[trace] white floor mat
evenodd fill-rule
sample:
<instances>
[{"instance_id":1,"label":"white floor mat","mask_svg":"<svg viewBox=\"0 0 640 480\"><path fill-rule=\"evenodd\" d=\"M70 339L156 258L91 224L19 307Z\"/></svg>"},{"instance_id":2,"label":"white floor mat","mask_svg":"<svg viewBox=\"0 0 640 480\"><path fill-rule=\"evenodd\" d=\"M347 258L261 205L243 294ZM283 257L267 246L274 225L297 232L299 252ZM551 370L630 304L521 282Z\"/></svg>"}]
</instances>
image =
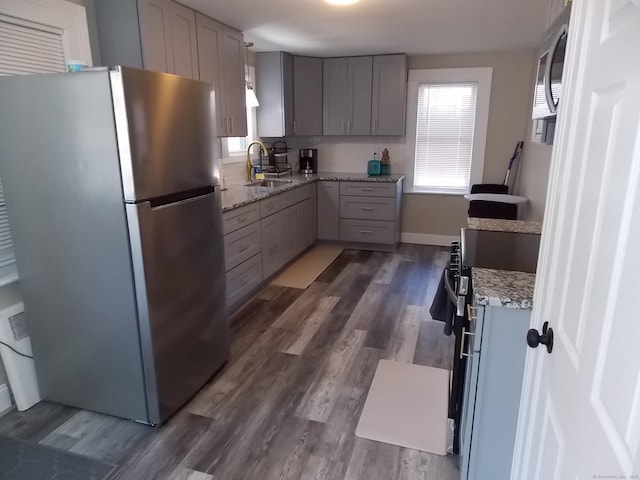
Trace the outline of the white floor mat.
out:
<instances>
[{"instance_id":1,"label":"white floor mat","mask_svg":"<svg viewBox=\"0 0 640 480\"><path fill-rule=\"evenodd\" d=\"M447 455L449 425L448 416L448 403L450 371L442 369L384 360L380 360L359 421L356 431L358 437L442 455Z\"/></svg>"}]
</instances>

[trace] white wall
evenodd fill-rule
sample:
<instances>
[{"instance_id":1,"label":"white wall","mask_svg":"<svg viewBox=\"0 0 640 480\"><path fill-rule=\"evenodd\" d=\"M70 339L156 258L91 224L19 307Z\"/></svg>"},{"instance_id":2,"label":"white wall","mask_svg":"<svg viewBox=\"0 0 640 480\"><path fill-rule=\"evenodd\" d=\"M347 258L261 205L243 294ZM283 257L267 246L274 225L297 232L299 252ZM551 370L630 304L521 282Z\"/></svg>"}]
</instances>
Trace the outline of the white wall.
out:
<instances>
[{"instance_id":1,"label":"white wall","mask_svg":"<svg viewBox=\"0 0 640 480\"><path fill-rule=\"evenodd\" d=\"M533 121L529 116L527 119L527 125L525 139L525 143L516 182L515 193L529 199L527 214L528 220L542 222L544 213L552 152L553 147L548 145L531 141L531 134L533 126ZM536 74L535 69L531 77L532 89L530 96L529 113L532 107L534 83ZM537 57L535 54L532 62L537 63Z\"/></svg>"}]
</instances>

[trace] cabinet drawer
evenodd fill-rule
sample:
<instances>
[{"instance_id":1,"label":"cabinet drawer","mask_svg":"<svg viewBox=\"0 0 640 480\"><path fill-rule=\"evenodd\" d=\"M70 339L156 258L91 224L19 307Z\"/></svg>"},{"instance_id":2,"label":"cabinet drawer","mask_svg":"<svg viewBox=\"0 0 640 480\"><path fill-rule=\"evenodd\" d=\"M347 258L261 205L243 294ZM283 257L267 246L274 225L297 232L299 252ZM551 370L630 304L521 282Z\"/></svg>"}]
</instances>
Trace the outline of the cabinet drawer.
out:
<instances>
[{"instance_id":1,"label":"cabinet drawer","mask_svg":"<svg viewBox=\"0 0 640 480\"><path fill-rule=\"evenodd\" d=\"M395 222L383 221L362 220L348 219L342 219L340 222L340 240L347 241L368 243L391 244L395 244Z\"/></svg>"},{"instance_id":2,"label":"cabinet drawer","mask_svg":"<svg viewBox=\"0 0 640 480\"><path fill-rule=\"evenodd\" d=\"M261 254L257 254L234 268L227 272L226 277L227 295L227 305L232 306L240 300L262 282L262 263Z\"/></svg>"},{"instance_id":3,"label":"cabinet drawer","mask_svg":"<svg viewBox=\"0 0 640 480\"><path fill-rule=\"evenodd\" d=\"M304 185L266 199L261 201L260 204L261 218L264 218L288 207L304 200L311 196L311 185Z\"/></svg>"},{"instance_id":4,"label":"cabinet drawer","mask_svg":"<svg viewBox=\"0 0 640 480\"><path fill-rule=\"evenodd\" d=\"M243 206L223 213L223 232L225 235L260 219L260 209L259 202L255 202L248 205Z\"/></svg>"},{"instance_id":5,"label":"cabinet drawer","mask_svg":"<svg viewBox=\"0 0 640 480\"><path fill-rule=\"evenodd\" d=\"M225 270L228 271L256 254L260 252L261 244L261 231L259 222L255 222L224 236L225 251Z\"/></svg>"},{"instance_id":6,"label":"cabinet drawer","mask_svg":"<svg viewBox=\"0 0 640 480\"><path fill-rule=\"evenodd\" d=\"M357 219L395 221L396 199L388 197L372 197L350 196L340 196L340 218Z\"/></svg>"},{"instance_id":7,"label":"cabinet drawer","mask_svg":"<svg viewBox=\"0 0 640 480\"><path fill-rule=\"evenodd\" d=\"M384 197L396 197L396 183L364 182L340 182L340 195L355 196Z\"/></svg>"}]
</instances>

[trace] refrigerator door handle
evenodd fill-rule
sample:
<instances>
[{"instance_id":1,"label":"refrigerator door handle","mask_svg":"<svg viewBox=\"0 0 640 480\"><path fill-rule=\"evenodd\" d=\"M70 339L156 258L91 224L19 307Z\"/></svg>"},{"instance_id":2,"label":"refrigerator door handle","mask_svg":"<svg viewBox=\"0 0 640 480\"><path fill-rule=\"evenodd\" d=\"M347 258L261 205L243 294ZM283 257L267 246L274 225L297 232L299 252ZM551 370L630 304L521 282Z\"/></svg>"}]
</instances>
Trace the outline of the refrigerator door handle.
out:
<instances>
[{"instance_id":1,"label":"refrigerator door handle","mask_svg":"<svg viewBox=\"0 0 640 480\"><path fill-rule=\"evenodd\" d=\"M160 209L169 208L180 206L193 202L202 200L204 197L213 196L215 192L211 191L207 193L200 194L184 199L178 200L173 202L156 204L152 201L150 203L152 212Z\"/></svg>"}]
</instances>

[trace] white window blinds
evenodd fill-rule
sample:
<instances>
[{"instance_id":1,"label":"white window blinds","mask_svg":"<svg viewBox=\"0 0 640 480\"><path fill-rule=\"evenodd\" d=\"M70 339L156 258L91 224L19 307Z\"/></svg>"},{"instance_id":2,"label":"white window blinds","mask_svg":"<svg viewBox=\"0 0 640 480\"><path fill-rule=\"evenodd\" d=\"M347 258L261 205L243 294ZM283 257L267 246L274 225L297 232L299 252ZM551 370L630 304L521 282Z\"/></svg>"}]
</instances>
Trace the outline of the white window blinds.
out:
<instances>
[{"instance_id":1,"label":"white window blinds","mask_svg":"<svg viewBox=\"0 0 640 480\"><path fill-rule=\"evenodd\" d=\"M3 15L0 15L0 75L12 75L57 72L65 72L65 62L61 30ZM2 185L0 179L0 283L6 283L15 279L15 258Z\"/></svg>"},{"instance_id":2,"label":"white window blinds","mask_svg":"<svg viewBox=\"0 0 640 480\"><path fill-rule=\"evenodd\" d=\"M427 83L418 85L418 95L414 176L414 185L419 188L450 193L467 193L470 179L476 112L478 82L458 82L456 83Z\"/></svg>"}]
</instances>

